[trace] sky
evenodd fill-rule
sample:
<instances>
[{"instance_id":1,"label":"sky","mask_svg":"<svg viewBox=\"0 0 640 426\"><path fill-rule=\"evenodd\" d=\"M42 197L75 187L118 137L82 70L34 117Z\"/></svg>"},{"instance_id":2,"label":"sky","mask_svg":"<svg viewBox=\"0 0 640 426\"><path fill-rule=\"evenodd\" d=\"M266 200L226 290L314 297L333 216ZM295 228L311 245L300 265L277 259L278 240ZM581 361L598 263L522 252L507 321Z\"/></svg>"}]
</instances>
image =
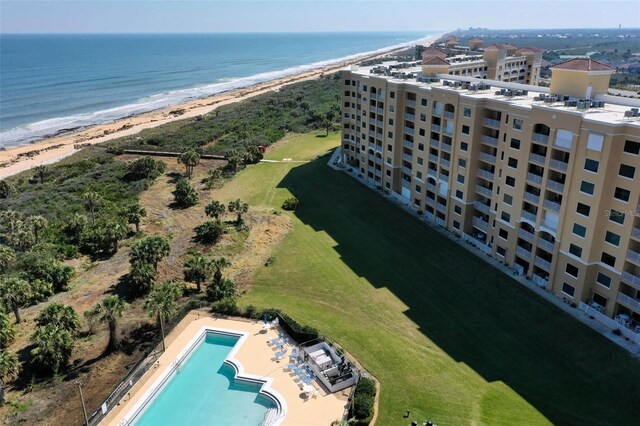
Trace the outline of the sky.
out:
<instances>
[{"instance_id":1,"label":"sky","mask_svg":"<svg viewBox=\"0 0 640 426\"><path fill-rule=\"evenodd\" d=\"M391 0L381 1L359 0L333 0L329 1L307 0L283 1L255 0L176 0L172 1L152 0L66 0L0 0L0 33L86 33L211 32L303 32L348 31L424 31L428 33L472 27L481 27L493 29L536 28L587 28L640 27L640 0L607 1L571 0L540 1L510 0L495 1L473 0Z\"/></svg>"}]
</instances>

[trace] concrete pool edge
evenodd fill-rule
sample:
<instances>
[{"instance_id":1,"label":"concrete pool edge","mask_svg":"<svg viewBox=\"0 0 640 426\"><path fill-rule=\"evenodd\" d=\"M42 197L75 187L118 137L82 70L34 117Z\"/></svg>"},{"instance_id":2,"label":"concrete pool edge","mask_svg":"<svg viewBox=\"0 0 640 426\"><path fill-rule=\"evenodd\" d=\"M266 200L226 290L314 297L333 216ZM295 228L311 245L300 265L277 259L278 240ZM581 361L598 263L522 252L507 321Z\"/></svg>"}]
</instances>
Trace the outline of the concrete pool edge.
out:
<instances>
[{"instance_id":1,"label":"concrete pool edge","mask_svg":"<svg viewBox=\"0 0 640 426\"><path fill-rule=\"evenodd\" d=\"M279 392L272 388L273 378L266 376L262 377L246 373L243 364L234 357L249 337L250 333L218 327L204 325L199 330L170 363L168 367L164 369L151 385L141 396L122 418L118 425L129 425L138 418L162 390L167 383L187 360L206 337L208 333L213 333L237 337L239 338L223 362L234 370L234 381L242 381L259 385L258 394L268 399L274 403L276 412L269 425L278 426L283 422L287 412L287 405L286 400ZM265 419L269 412L265 413Z\"/></svg>"}]
</instances>

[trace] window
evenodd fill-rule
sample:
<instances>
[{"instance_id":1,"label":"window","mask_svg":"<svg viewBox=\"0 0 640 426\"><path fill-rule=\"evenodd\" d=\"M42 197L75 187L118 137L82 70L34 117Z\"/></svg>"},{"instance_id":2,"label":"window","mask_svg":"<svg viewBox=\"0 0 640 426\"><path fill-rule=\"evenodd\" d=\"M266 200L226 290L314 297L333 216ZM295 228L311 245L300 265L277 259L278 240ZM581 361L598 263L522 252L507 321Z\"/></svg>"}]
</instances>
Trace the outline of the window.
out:
<instances>
[{"instance_id":1,"label":"window","mask_svg":"<svg viewBox=\"0 0 640 426\"><path fill-rule=\"evenodd\" d=\"M387 145L387 150L390 152L392 152L393 146L390 144Z\"/></svg>"},{"instance_id":2,"label":"window","mask_svg":"<svg viewBox=\"0 0 640 426\"><path fill-rule=\"evenodd\" d=\"M392 162L391 157L386 157L386 163L390 165L392 164Z\"/></svg>"},{"instance_id":3,"label":"window","mask_svg":"<svg viewBox=\"0 0 640 426\"><path fill-rule=\"evenodd\" d=\"M425 129L421 129L423 128L419 129L419 136L420 136L424 137L425 135Z\"/></svg>"},{"instance_id":4,"label":"window","mask_svg":"<svg viewBox=\"0 0 640 426\"><path fill-rule=\"evenodd\" d=\"M567 263L566 268L565 270L567 274L576 278L577 278L579 273L579 269L574 265L569 263Z\"/></svg>"},{"instance_id":5,"label":"window","mask_svg":"<svg viewBox=\"0 0 640 426\"><path fill-rule=\"evenodd\" d=\"M625 164L621 164L620 167L619 171L619 175L628 178L633 179L635 172L635 167L630 166Z\"/></svg>"},{"instance_id":6,"label":"window","mask_svg":"<svg viewBox=\"0 0 640 426\"><path fill-rule=\"evenodd\" d=\"M595 185L592 183L586 181L582 181L581 184L580 191L586 194L592 195L594 193L594 189Z\"/></svg>"},{"instance_id":7,"label":"window","mask_svg":"<svg viewBox=\"0 0 640 426\"><path fill-rule=\"evenodd\" d=\"M630 191L619 187L616 187L614 194L614 198L624 202L628 202L630 197Z\"/></svg>"},{"instance_id":8,"label":"window","mask_svg":"<svg viewBox=\"0 0 640 426\"><path fill-rule=\"evenodd\" d=\"M512 205L513 201L513 197L507 194L504 194L503 198L503 202L509 205Z\"/></svg>"},{"instance_id":9,"label":"window","mask_svg":"<svg viewBox=\"0 0 640 426\"><path fill-rule=\"evenodd\" d=\"M640 142L636 142L628 140L626 140L625 143L624 148L624 152L636 155L640 154Z\"/></svg>"},{"instance_id":10,"label":"window","mask_svg":"<svg viewBox=\"0 0 640 426\"><path fill-rule=\"evenodd\" d=\"M418 151L424 151L424 144L420 143L418 145Z\"/></svg>"},{"instance_id":11,"label":"window","mask_svg":"<svg viewBox=\"0 0 640 426\"><path fill-rule=\"evenodd\" d=\"M415 188L415 192L417 193L421 193L421 187L418 185L416 185Z\"/></svg>"},{"instance_id":12,"label":"window","mask_svg":"<svg viewBox=\"0 0 640 426\"><path fill-rule=\"evenodd\" d=\"M576 235L584 238L586 235L586 227L576 223L574 223L572 231L572 233Z\"/></svg>"},{"instance_id":13,"label":"window","mask_svg":"<svg viewBox=\"0 0 640 426\"><path fill-rule=\"evenodd\" d=\"M422 179L423 174L421 173L423 172L417 171L416 172L416 178L418 179Z\"/></svg>"},{"instance_id":14,"label":"window","mask_svg":"<svg viewBox=\"0 0 640 426\"><path fill-rule=\"evenodd\" d=\"M505 240L509 239L508 238L508 232L506 230L502 229L500 229L499 232L499 237Z\"/></svg>"},{"instance_id":15,"label":"window","mask_svg":"<svg viewBox=\"0 0 640 426\"><path fill-rule=\"evenodd\" d=\"M601 261L607 265L612 266L610 267L615 267L616 258L613 256L605 252L603 252L601 257Z\"/></svg>"},{"instance_id":16,"label":"window","mask_svg":"<svg viewBox=\"0 0 640 426\"><path fill-rule=\"evenodd\" d=\"M419 157L417 159L417 164L419 165L423 165L423 158Z\"/></svg>"},{"instance_id":17,"label":"window","mask_svg":"<svg viewBox=\"0 0 640 426\"><path fill-rule=\"evenodd\" d=\"M621 237L618 235L609 231L607 231L605 237L605 241L615 246L619 246L620 241Z\"/></svg>"},{"instance_id":18,"label":"window","mask_svg":"<svg viewBox=\"0 0 640 426\"><path fill-rule=\"evenodd\" d=\"M513 129L518 130L522 130L523 122L523 120L519 119L514 119L513 122Z\"/></svg>"},{"instance_id":19,"label":"window","mask_svg":"<svg viewBox=\"0 0 640 426\"><path fill-rule=\"evenodd\" d=\"M612 209L609 213L609 219L614 222L619 224L622 225L624 224L625 214L614 209Z\"/></svg>"},{"instance_id":20,"label":"window","mask_svg":"<svg viewBox=\"0 0 640 426\"><path fill-rule=\"evenodd\" d=\"M422 98L421 101L421 106L425 106L426 108L427 104L427 100L426 98Z\"/></svg>"},{"instance_id":21,"label":"window","mask_svg":"<svg viewBox=\"0 0 640 426\"><path fill-rule=\"evenodd\" d=\"M453 221L453 224L454 228L459 230L460 228L460 222L456 221Z\"/></svg>"},{"instance_id":22,"label":"window","mask_svg":"<svg viewBox=\"0 0 640 426\"><path fill-rule=\"evenodd\" d=\"M458 164L459 166L463 168L467 167L466 166L466 159L460 158L459 157Z\"/></svg>"},{"instance_id":23,"label":"window","mask_svg":"<svg viewBox=\"0 0 640 426\"><path fill-rule=\"evenodd\" d=\"M573 298L575 293L575 288L572 286L565 282L563 282L562 291L562 293L566 294L568 296Z\"/></svg>"},{"instance_id":24,"label":"window","mask_svg":"<svg viewBox=\"0 0 640 426\"><path fill-rule=\"evenodd\" d=\"M510 186L511 187L515 187L515 178L510 176L507 176L506 179L506 185Z\"/></svg>"},{"instance_id":25,"label":"window","mask_svg":"<svg viewBox=\"0 0 640 426\"><path fill-rule=\"evenodd\" d=\"M387 177L391 177L391 170L386 170L386 175Z\"/></svg>"},{"instance_id":26,"label":"window","mask_svg":"<svg viewBox=\"0 0 640 426\"><path fill-rule=\"evenodd\" d=\"M461 142L461 143L460 147L461 151L467 151L468 149L468 143L466 142Z\"/></svg>"},{"instance_id":27,"label":"window","mask_svg":"<svg viewBox=\"0 0 640 426\"><path fill-rule=\"evenodd\" d=\"M462 128L462 133L466 135L469 135L470 131L470 127L467 125L463 125Z\"/></svg>"},{"instance_id":28,"label":"window","mask_svg":"<svg viewBox=\"0 0 640 426\"><path fill-rule=\"evenodd\" d=\"M464 184L464 179L465 181L464 175L458 174L457 177L457 182L463 184Z\"/></svg>"},{"instance_id":29,"label":"window","mask_svg":"<svg viewBox=\"0 0 640 426\"><path fill-rule=\"evenodd\" d=\"M599 162L595 160L590 159L586 159L585 162L585 167L584 165L585 170L597 173L599 166Z\"/></svg>"},{"instance_id":30,"label":"window","mask_svg":"<svg viewBox=\"0 0 640 426\"><path fill-rule=\"evenodd\" d=\"M501 219L506 222L509 223L510 223L510 214L505 212L502 212L501 215Z\"/></svg>"},{"instance_id":31,"label":"window","mask_svg":"<svg viewBox=\"0 0 640 426\"><path fill-rule=\"evenodd\" d=\"M468 118L471 117L471 108L465 107L463 110L463 116Z\"/></svg>"},{"instance_id":32,"label":"window","mask_svg":"<svg viewBox=\"0 0 640 426\"><path fill-rule=\"evenodd\" d=\"M570 244L569 251L571 254L577 257L581 257L582 253L582 248L574 244Z\"/></svg>"},{"instance_id":33,"label":"window","mask_svg":"<svg viewBox=\"0 0 640 426\"><path fill-rule=\"evenodd\" d=\"M426 122L426 114L422 113L421 113L419 117L420 121L422 122Z\"/></svg>"},{"instance_id":34,"label":"window","mask_svg":"<svg viewBox=\"0 0 640 426\"><path fill-rule=\"evenodd\" d=\"M463 199L463 192L459 190L456 190L456 198L461 199Z\"/></svg>"},{"instance_id":35,"label":"window","mask_svg":"<svg viewBox=\"0 0 640 426\"><path fill-rule=\"evenodd\" d=\"M611 277L610 277L599 272L598 272L596 280L597 283L607 288L610 288L611 282L612 281Z\"/></svg>"},{"instance_id":36,"label":"window","mask_svg":"<svg viewBox=\"0 0 640 426\"><path fill-rule=\"evenodd\" d=\"M393 113L395 110L395 109L394 105L390 105L389 107L389 111Z\"/></svg>"},{"instance_id":37,"label":"window","mask_svg":"<svg viewBox=\"0 0 640 426\"><path fill-rule=\"evenodd\" d=\"M395 99L395 93L394 91L390 91L389 96L391 99ZM366 87L365 85L365 89L366 91Z\"/></svg>"},{"instance_id":38,"label":"window","mask_svg":"<svg viewBox=\"0 0 640 426\"><path fill-rule=\"evenodd\" d=\"M460 206L456 205L454 207L454 212L459 215L461 215L462 211Z\"/></svg>"},{"instance_id":39,"label":"window","mask_svg":"<svg viewBox=\"0 0 640 426\"><path fill-rule=\"evenodd\" d=\"M517 168L518 164L518 163L517 159L510 157L509 156L508 162L508 166L513 168Z\"/></svg>"},{"instance_id":40,"label":"window","mask_svg":"<svg viewBox=\"0 0 640 426\"><path fill-rule=\"evenodd\" d=\"M388 121L389 125L393 126L394 124L394 120L391 118L390 117Z\"/></svg>"},{"instance_id":41,"label":"window","mask_svg":"<svg viewBox=\"0 0 640 426\"><path fill-rule=\"evenodd\" d=\"M510 147L513 149L519 150L520 148L521 141L519 139L511 138Z\"/></svg>"},{"instance_id":42,"label":"window","mask_svg":"<svg viewBox=\"0 0 640 426\"><path fill-rule=\"evenodd\" d=\"M506 249L505 248L500 246L496 246L496 253L501 256L504 257L505 257L506 253Z\"/></svg>"},{"instance_id":43,"label":"window","mask_svg":"<svg viewBox=\"0 0 640 426\"><path fill-rule=\"evenodd\" d=\"M590 206L587 205L582 203L578 203L577 206L576 212L580 214L588 217L590 213Z\"/></svg>"},{"instance_id":44,"label":"window","mask_svg":"<svg viewBox=\"0 0 640 426\"><path fill-rule=\"evenodd\" d=\"M388 138L391 138L389 139L393 138L393 132L389 131L388 134Z\"/></svg>"},{"instance_id":45,"label":"window","mask_svg":"<svg viewBox=\"0 0 640 426\"><path fill-rule=\"evenodd\" d=\"M603 151L602 150L603 142L605 137L601 134L590 133L588 137L587 149L599 152Z\"/></svg>"}]
</instances>

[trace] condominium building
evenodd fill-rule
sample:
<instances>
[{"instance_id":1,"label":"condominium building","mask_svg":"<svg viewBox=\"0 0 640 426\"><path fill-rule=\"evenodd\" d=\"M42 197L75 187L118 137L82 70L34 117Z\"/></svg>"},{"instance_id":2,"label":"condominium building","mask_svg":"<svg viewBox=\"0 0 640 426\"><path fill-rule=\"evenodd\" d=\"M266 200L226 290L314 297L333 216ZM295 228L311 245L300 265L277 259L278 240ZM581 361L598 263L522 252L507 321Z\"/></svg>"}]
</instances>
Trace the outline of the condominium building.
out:
<instances>
[{"instance_id":1,"label":"condominium building","mask_svg":"<svg viewBox=\"0 0 640 426\"><path fill-rule=\"evenodd\" d=\"M618 317L626 326L640 325L640 119L632 100L605 95L613 68L588 59L575 59L552 67L551 88L449 75L447 59L434 55L422 64L387 63L371 67L353 67L343 72L342 162L381 189L413 206L416 212L470 241L515 270L569 302L588 304L610 317Z\"/></svg>"}]
</instances>

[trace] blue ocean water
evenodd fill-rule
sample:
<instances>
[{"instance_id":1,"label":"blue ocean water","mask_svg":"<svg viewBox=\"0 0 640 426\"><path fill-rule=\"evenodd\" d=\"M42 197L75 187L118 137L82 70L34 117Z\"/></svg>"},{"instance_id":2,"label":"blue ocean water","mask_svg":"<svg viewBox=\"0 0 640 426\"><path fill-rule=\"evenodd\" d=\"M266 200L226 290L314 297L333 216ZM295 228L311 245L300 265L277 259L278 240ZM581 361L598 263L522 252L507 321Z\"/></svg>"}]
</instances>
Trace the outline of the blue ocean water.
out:
<instances>
[{"instance_id":1,"label":"blue ocean water","mask_svg":"<svg viewBox=\"0 0 640 426\"><path fill-rule=\"evenodd\" d=\"M64 131L106 122L193 99L281 77L358 54L404 44L426 37L424 33L332 33L264 34L256 33L234 34L150 34L32 35L0 34L0 147L22 144Z\"/></svg>"}]
</instances>

